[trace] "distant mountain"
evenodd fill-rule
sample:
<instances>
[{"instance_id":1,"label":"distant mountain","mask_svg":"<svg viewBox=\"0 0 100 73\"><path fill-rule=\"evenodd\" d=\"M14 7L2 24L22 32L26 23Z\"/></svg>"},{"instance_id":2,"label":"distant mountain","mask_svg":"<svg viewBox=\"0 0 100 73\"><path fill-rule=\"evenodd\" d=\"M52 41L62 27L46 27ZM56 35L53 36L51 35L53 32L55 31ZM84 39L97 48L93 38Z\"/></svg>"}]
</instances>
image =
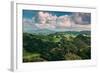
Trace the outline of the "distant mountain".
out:
<instances>
[{"instance_id":1,"label":"distant mountain","mask_svg":"<svg viewBox=\"0 0 100 73\"><path fill-rule=\"evenodd\" d=\"M51 34L56 35L54 34L59 35L63 35L68 34L73 35L77 35L81 34L90 35L92 33L89 31L62 31L60 32L56 32Z\"/></svg>"},{"instance_id":2,"label":"distant mountain","mask_svg":"<svg viewBox=\"0 0 100 73\"><path fill-rule=\"evenodd\" d=\"M41 34L45 35L52 34L71 34L75 35L82 34L90 35L92 33L89 31L59 31L47 29L39 29L35 30L31 30L26 33L37 34Z\"/></svg>"},{"instance_id":3,"label":"distant mountain","mask_svg":"<svg viewBox=\"0 0 100 73\"><path fill-rule=\"evenodd\" d=\"M91 31L80 31L81 34L91 35Z\"/></svg>"},{"instance_id":4,"label":"distant mountain","mask_svg":"<svg viewBox=\"0 0 100 73\"><path fill-rule=\"evenodd\" d=\"M34 30L28 31L28 33L32 33L39 34L48 34L55 33L55 31L47 29L37 29L39 30Z\"/></svg>"}]
</instances>

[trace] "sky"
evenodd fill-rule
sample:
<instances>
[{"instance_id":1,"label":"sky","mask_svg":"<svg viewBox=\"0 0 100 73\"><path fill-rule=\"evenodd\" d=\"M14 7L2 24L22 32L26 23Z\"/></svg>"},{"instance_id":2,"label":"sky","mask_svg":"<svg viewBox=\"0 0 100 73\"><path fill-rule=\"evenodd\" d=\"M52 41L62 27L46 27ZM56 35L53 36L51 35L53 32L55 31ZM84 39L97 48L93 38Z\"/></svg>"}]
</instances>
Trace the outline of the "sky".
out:
<instances>
[{"instance_id":1,"label":"sky","mask_svg":"<svg viewBox=\"0 0 100 73\"><path fill-rule=\"evenodd\" d=\"M23 20L22 20L24 31L32 31L42 29L56 30L60 30L58 31L62 30L69 31L67 30L71 31L69 30L78 31L85 30L89 30L91 29L90 25L91 27L91 13L75 12L70 12L54 11L48 11L38 10L40 11L36 10L23 10L22 16Z\"/></svg>"},{"instance_id":2,"label":"sky","mask_svg":"<svg viewBox=\"0 0 100 73\"><path fill-rule=\"evenodd\" d=\"M33 19L31 18L35 16L39 13L37 12L44 12L51 13L53 15L62 16L63 15L67 15L65 14L70 15L73 13L69 12L63 12L51 11L43 11L31 10L23 10L23 18L26 18Z\"/></svg>"}]
</instances>

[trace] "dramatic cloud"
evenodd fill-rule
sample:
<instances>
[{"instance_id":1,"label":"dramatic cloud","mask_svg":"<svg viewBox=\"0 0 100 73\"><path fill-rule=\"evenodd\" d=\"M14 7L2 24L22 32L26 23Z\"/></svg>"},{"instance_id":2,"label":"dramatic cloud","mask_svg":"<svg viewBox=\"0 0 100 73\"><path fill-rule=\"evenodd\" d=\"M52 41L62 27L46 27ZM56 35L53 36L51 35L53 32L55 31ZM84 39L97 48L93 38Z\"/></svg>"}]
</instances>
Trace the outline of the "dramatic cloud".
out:
<instances>
[{"instance_id":1,"label":"dramatic cloud","mask_svg":"<svg viewBox=\"0 0 100 73\"><path fill-rule=\"evenodd\" d=\"M86 13L76 12L78 13L73 13L71 16L71 18L72 26L70 27L74 28L71 30L91 30L91 14L90 13Z\"/></svg>"},{"instance_id":2,"label":"dramatic cloud","mask_svg":"<svg viewBox=\"0 0 100 73\"><path fill-rule=\"evenodd\" d=\"M63 15L65 16L61 16L57 18L57 26L61 28L70 27L71 25L71 21L69 16L67 15Z\"/></svg>"},{"instance_id":3,"label":"dramatic cloud","mask_svg":"<svg viewBox=\"0 0 100 73\"><path fill-rule=\"evenodd\" d=\"M63 28L71 26L71 24L70 17L67 15L59 16L59 17L55 15L50 14L52 13L44 12L38 12L37 21L38 21L36 25L40 28L42 29L43 27L43 29L46 28L55 28L60 27L58 28Z\"/></svg>"},{"instance_id":4,"label":"dramatic cloud","mask_svg":"<svg viewBox=\"0 0 100 73\"><path fill-rule=\"evenodd\" d=\"M72 20L73 20L75 24L84 24L82 25L86 24L90 24L91 22L91 14L89 13L84 13L76 12L78 13L73 13L72 16Z\"/></svg>"},{"instance_id":5,"label":"dramatic cloud","mask_svg":"<svg viewBox=\"0 0 100 73\"><path fill-rule=\"evenodd\" d=\"M55 21L54 16L51 15L50 13L47 13L47 12L38 12L37 18L36 19L37 19L37 22L36 25L37 27L41 29L46 29L47 28L48 29L52 28L52 29L55 28L55 23L54 22L57 22ZM54 21L54 22L53 21Z\"/></svg>"},{"instance_id":6,"label":"dramatic cloud","mask_svg":"<svg viewBox=\"0 0 100 73\"><path fill-rule=\"evenodd\" d=\"M63 29L65 30L69 29L67 30L90 30L91 29L90 25L91 27L90 23L91 25L91 14L90 13L86 13L74 12L72 14L68 15L69 14L59 15L59 16L55 14L52 14L52 12L40 11L41 12L37 12L36 15L32 15L34 16L30 19L26 18L23 18L23 21L24 31L29 31L41 29L45 29L56 30L60 29L59 30L61 29L62 31Z\"/></svg>"}]
</instances>

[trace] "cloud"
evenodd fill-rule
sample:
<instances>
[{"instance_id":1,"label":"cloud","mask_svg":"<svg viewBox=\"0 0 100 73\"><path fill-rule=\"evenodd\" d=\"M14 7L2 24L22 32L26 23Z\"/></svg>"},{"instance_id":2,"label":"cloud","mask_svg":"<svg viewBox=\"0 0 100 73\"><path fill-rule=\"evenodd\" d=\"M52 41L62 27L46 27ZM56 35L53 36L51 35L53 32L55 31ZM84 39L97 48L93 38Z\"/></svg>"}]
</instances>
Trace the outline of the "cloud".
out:
<instances>
[{"instance_id":1,"label":"cloud","mask_svg":"<svg viewBox=\"0 0 100 73\"><path fill-rule=\"evenodd\" d=\"M70 17L67 15L59 16L59 17L55 15L50 14L52 13L46 12L38 12L37 20L38 22L37 21L37 26L42 29L43 27L43 29L46 28L59 28L57 27L61 28L59 27L63 28L71 26L71 24Z\"/></svg>"},{"instance_id":2,"label":"cloud","mask_svg":"<svg viewBox=\"0 0 100 73\"><path fill-rule=\"evenodd\" d=\"M34 24L40 29L52 29L56 27L55 24L56 20L56 16L54 16L51 14L47 12L38 12L37 16L36 20L37 18L37 23Z\"/></svg>"},{"instance_id":3,"label":"cloud","mask_svg":"<svg viewBox=\"0 0 100 73\"><path fill-rule=\"evenodd\" d=\"M46 24L34 24L40 29L55 29L55 26L54 25Z\"/></svg>"},{"instance_id":4,"label":"cloud","mask_svg":"<svg viewBox=\"0 0 100 73\"><path fill-rule=\"evenodd\" d=\"M91 24L91 14L89 13L84 13L76 12L78 13L73 13L72 15L72 19L75 25L76 24L80 24L85 25L83 24L87 25L85 24Z\"/></svg>"},{"instance_id":5,"label":"cloud","mask_svg":"<svg viewBox=\"0 0 100 73\"><path fill-rule=\"evenodd\" d=\"M60 29L59 30L61 29L62 31L63 29L66 30L90 30L90 28L91 28L89 24L90 24L90 16L92 16L88 13L78 13L80 12L76 13L72 13L72 15L69 15L65 14L67 15L57 16L55 13L55 15L49 12L45 12L41 11L37 13L37 15L32 17L32 19L23 18L23 23L24 31L32 31L40 29L45 29L56 30Z\"/></svg>"},{"instance_id":6,"label":"cloud","mask_svg":"<svg viewBox=\"0 0 100 73\"><path fill-rule=\"evenodd\" d=\"M59 16L57 19L57 26L60 28L70 27L71 25L71 23L70 16L66 15L62 16Z\"/></svg>"},{"instance_id":7,"label":"cloud","mask_svg":"<svg viewBox=\"0 0 100 73\"><path fill-rule=\"evenodd\" d=\"M26 31L37 30L37 25L36 27L34 22L33 24L33 20L25 18L24 17L22 21L23 27L23 31Z\"/></svg>"}]
</instances>

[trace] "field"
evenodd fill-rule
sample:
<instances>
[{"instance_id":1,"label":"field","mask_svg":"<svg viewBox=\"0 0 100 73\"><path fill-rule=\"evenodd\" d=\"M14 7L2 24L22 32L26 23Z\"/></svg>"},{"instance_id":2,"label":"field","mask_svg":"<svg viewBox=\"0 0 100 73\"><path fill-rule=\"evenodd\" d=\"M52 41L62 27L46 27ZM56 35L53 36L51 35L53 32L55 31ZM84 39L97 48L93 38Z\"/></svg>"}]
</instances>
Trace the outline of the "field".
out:
<instances>
[{"instance_id":1,"label":"field","mask_svg":"<svg viewBox=\"0 0 100 73\"><path fill-rule=\"evenodd\" d=\"M55 32L47 34L45 33L27 33L23 32L23 61L24 63L31 62L35 62L50 61L55 61L70 60L82 60L91 59L91 36L90 31L66 31L64 32Z\"/></svg>"}]
</instances>

